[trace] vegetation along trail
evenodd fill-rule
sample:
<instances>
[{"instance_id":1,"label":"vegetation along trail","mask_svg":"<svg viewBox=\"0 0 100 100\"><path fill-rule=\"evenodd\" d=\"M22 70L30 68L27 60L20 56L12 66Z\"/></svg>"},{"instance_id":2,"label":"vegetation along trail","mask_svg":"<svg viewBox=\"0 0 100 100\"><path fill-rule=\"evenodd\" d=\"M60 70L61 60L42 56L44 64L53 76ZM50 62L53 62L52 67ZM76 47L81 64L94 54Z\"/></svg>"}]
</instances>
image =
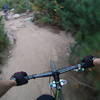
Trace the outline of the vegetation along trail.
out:
<instances>
[{"instance_id":1,"label":"vegetation along trail","mask_svg":"<svg viewBox=\"0 0 100 100\"><path fill-rule=\"evenodd\" d=\"M11 53L9 58L7 64L5 64L3 71L3 73L6 79L7 79L14 73L20 71L24 71L28 73L29 74L39 73L47 71L51 70L50 69L50 59L54 60L58 62L59 58L60 57L65 55L65 51L66 53L69 49L69 46L70 44L73 40L71 36L69 35L64 35L66 34L62 31L58 32L60 33L55 32L54 33L52 29L45 27L46 28L36 26L35 24L30 21L29 22L29 18L24 16L17 19L13 19L5 22L6 28L9 34L10 33L17 39L13 41L17 42L15 43L13 49L9 52ZM48 81L50 81L46 78L42 79L30 80L28 84L26 85L12 88L4 97L0 99L1 100L35 100L39 95L44 94L50 93L50 88L49 90ZM68 54L67 52L66 55Z\"/></svg>"}]
</instances>

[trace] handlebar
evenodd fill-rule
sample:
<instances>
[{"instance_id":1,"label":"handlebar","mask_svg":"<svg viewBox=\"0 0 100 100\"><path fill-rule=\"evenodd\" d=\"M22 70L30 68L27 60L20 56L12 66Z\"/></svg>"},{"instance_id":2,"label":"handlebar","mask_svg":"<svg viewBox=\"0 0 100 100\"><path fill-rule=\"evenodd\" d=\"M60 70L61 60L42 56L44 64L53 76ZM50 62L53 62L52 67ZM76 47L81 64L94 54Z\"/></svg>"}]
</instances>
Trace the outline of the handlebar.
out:
<instances>
[{"instance_id":1,"label":"handlebar","mask_svg":"<svg viewBox=\"0 0 100 100\"><path fill-rule=\"evenodd\" d=\"M54 76L55 73L62 74L69 71L76 69L78 69L82 68L82 65L84 64L77 64L73 66L65 67L61 68L54 71L47 72L38 74L29 75L25 77L27 80L39 78L46 77Z\"/></svg>"},{"instance_id":2,"label":"handlebar","mask_svg":"<svg viewBox=\"0 0 100 100\"><path fill-rule=\"evenodd\" d=\"M45 77L51 77L51 75L54 79L56 87L57 90L58 88L58 90L62 88L62 85L61 84L59 75L72 70L76 70L80 71L81 69L86 69L86 67L84 67L84 63L80 63L82 64L77 64L73 66L65 67L59 69L55 69L49 72L44 72L44 73L29 75L24 78L28 80L33 79ZM11 76L11 80L15 80L16 82L16 78L12 77ZM53 67L55 67L54 64ZM84 70L82 70L82 71L83 71Z\"/></svg>"}]
</instances>

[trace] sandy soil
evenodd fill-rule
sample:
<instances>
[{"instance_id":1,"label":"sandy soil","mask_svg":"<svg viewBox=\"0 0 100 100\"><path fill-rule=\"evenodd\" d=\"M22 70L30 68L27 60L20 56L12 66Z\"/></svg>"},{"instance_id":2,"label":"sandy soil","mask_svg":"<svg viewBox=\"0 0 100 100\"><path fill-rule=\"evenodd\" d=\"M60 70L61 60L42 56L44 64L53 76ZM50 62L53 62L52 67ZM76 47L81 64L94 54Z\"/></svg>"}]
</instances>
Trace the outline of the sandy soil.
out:
<instances>
[{"instance_id":1,"label":"sandy soil","mask_svg":"<svg viewBox=\"0 0 100 100\"><path fill-rule=\"evenodd\" d=\"M6 22L6 27L7 31L11 34L11 36L17 39L13 41L16 42L16 43L13 48L10 52L11 54L6 65L4 66L3 73L4 74L6 79L10 79L8 78L14 73L20 71L24 71L28 73L29 74L39 73L47 71L51 70L50 69L50 59L51 59L58 62L60 57L63 57L64 55L68 55L68 52L65 52L69 50L69 46L70 44L73 40L71 36L69 35L65 35L65 33L61 31L59 33L51 31L53 30L51 29L39 27L35 25L31 22L30 23L29 18L25 17L23 19L23 17L18 19L12 20L10 20ZM39 95L44 94L49 94L50 92L50 90L48 84L48 78L46 78L42 79L30 80L28 84L26 85L12 88L4 97L0 99L1 100L35 100Z\"/></svg>"}]
</instances>

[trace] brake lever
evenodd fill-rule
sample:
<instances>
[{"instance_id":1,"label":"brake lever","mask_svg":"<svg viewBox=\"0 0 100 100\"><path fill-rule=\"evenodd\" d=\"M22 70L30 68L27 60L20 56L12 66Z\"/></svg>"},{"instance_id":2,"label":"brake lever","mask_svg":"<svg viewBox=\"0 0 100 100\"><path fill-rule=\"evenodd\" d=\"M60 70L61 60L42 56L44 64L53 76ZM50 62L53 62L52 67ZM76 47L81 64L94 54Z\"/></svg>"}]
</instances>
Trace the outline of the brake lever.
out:
<instances>
[{"instance_id":1,"label":"brake lever","mask_svg":"<svg viewBox=\"0 0 100 100\"><path fill-rule=\"evenodd\" d=\"M73 70L77 72L81 72L85 71L85 68L81 67L85 64L83 62L82 64L78 64L78 68L77 68Z\"/></svg>"}]
</instances>

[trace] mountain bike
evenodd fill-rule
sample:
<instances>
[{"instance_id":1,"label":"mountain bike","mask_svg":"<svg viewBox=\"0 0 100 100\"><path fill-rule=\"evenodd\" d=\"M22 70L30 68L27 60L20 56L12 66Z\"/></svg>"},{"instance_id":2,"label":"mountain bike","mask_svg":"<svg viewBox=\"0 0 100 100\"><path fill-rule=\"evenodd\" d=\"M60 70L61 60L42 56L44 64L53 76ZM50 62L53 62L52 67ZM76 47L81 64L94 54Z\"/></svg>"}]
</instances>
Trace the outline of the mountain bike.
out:
<instances>
[{"instance_id":1,"label":"mountain bike","mask_svg":"<svg viewBox=\"0 0 100 100\"><path fill-rule=\"evenodd\" d=\"M87 68L85 68L83 63L81 64L77 64L73 66L65 67L57 69L56 66L53 61L50 61L51 71L38 74L28 75L30 76L25 77L27 80L40 78L49 77L53 77L54 80L51 82L49 84L50 87L53 92L53 94L54 100L64 100L63 96L62 95L62 88L66 83L67 85L67 81L62 79L60 79L60 74L62 74L66 72L73 71L71 70L80 71L80 70L83 71Z\"/></svg>"}]
</instances>

